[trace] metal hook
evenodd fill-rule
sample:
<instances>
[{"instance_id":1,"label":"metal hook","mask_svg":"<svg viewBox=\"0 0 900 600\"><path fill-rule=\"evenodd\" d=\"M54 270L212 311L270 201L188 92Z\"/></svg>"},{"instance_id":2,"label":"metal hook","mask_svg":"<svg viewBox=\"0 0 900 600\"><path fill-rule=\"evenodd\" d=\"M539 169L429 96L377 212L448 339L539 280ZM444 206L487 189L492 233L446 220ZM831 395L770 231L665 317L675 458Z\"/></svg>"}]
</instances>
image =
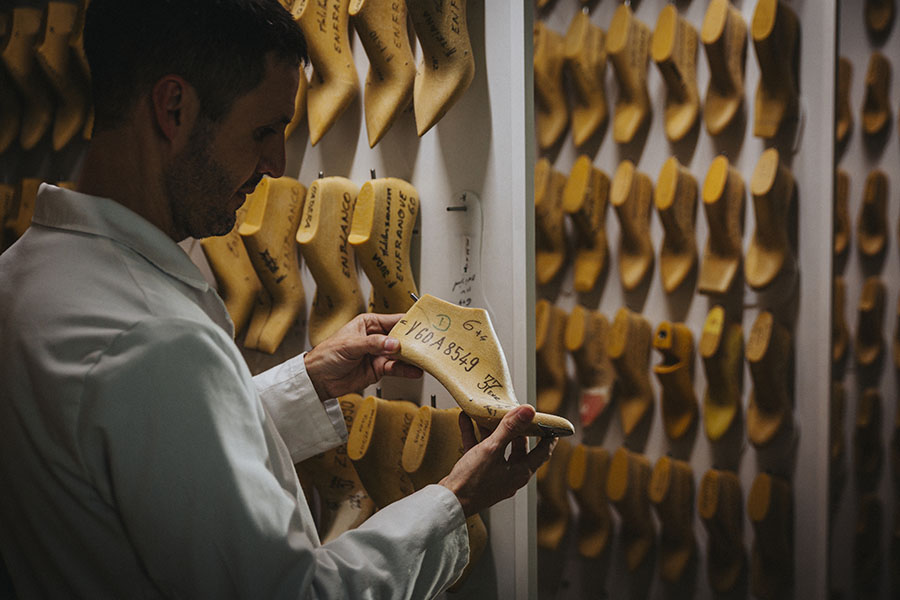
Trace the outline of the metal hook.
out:
<instances>
[{"instance_id":1,"label":"metal hook","mask_svg":"<svg viewBox=\"0 0 900 600\"><path fill-rule=\"evenodd\" d=\"M416 302L420 299L419 298L415 293L411 292L409 292L409 294L414 301L415 302Z\"/></svg>"},{"instance_id":2,"label":"metal hook","mask_svg":"<svg viewBox=\"0 0 900 600\"><path fill-rule=\"evenodd\" d=\"M319 171L318 174L318 178L320 179L324 178L324 173L323 171Z\"/></svg>"},{"instance_id":3,"label":"metal hook","mask_svg":"<svg viewBox=\"0 0 900 600\"><path fill-rule=\"evenodd\" d=\"M432 394L430 397L431 406L434 410L436 407L436 395Z\"/></svg>"},{"instance_id":4,"label":"metal hook","mask_svg":"<svg viewBox=\"0 0 900 600\"><path fill-rule=\"evenodd\" d=\"M373 180L377 178L376 175L376 170L375 168L371 168L370 171L370 175Z\"/></svg>"}]
</instances>

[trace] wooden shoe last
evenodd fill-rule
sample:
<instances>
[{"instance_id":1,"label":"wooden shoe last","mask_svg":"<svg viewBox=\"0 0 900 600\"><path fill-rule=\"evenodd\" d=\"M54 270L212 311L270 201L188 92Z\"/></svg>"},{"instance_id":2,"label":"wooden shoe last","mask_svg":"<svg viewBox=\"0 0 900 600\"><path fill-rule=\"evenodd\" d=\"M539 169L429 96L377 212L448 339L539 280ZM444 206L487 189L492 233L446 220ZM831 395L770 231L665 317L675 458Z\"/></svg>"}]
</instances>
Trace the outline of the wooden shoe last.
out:
<instances>
[{"instance_id":1,"label":"wooden shoe last","mask_svg":"<svg viewBox=\"0 0 900 600\"><path fill-rule=\"evenodd\" d=\"M401 459L403 468L408 474L416 490L439 482L447 475L465 452L459 425L460 408L439 410L426 406L421 406L416 413L405 441ZM449 591L456 591L465 580L482 555L487 543L487 530L481 518L477 513L467 518L467 530L470 548L468 564Z\"/></svg>"},{"instance_id":2,"label":"wooden shoe last","mask_svg":"<svg viewBox=\"0 0 900 600\"><path fill-rule=\"evenodd\" d=\"M306 76L305 69L302 64L299 70L298 85L298 90L295 99L295 107L293 116L285 129L285 139L290 139L306 117L309 82Z\"/></svg>"},{"instance_id":3,"label":"wooden shoe last","mask_svg":"<svg viewBox=\"0 0 900 600\"><path fill-rule=\"evenodd\" d=\"M714 442L720 440L731 427L741 408L743 381L743 367L744 349L742 328L740 322L728 321L723 307L715 306L709 312L705 321L699 345L699 349L703 362L707 383L707 387L703 402L703 418L706 434L709 440Z\"/></svg>"},{"instance_id":4,"label":"wooden shoe last","mask_svg":"<svg viewBox=\"0 0 900 600\"><path fill-rule=\"evenodd\" d=\"M340 177L329 177L314 181L308 190L296 238L302 255L316 283L316 290L308 323L309 341L314 346L331 335L365 309L357 275L355 252L348 241L358 189L351 180Z\"/></svg>"},{"instance_id":5,"label":"wooden shoe last","mask_svg":"<svg viewBox=\"0 0 900 600\"><path fill-rule=\"evenodd\" d=\"M893 21L895 9L894 4L895 0L865 0L865 18L866 26L870 33L876 35L883 35L889 30Z\"/></svg>"},{"instance_id":6,"label":"wooden shoe last","mask_svg":"<svg viewBox=\"0 0 900 600\"><path fill-rule=\"evenodd\" d=\"M20 129L23 108L17 91L7 72L5 65L0 60L0 154L4 153L18 137ZM0 13L0 48L6 47L11 30L12 20L12 14Z\"/></svg>"},{"instance_id":7,"label":"wooden shoe last","mask_svg":"<svg viewBox=\"0 0 900 600\"><path fill-rule=\"evenodd\" d=\"M619 409L624 436L630 435L644 418L648 416L653 404L653 394L649 378L649 360L652 332L649 324L641 315L634 313L623 307L617 313L612 326L607 346L608 355L614 367L617 376Z\"/></svg>"},{"instance_id":8,"label":"wooden shoe last","mask_svg":"<svg viewBox=\"0 0 900 600\"><path fill-rule=\"evenodd\" d=\"M786 328L776 321L770 312L764 311L759 314L752 327L746 349L746 355L753 381L753 388L747 412L747 435L752 444L758 448L768 444L782 428L790 426L792 419L792 398L789 379L789 371L792 360L792 344L790 332Z\"/></svg>"},{"instance_id":9,"label":"wooden shoe last","mask_svg":"<svg viewBox=\"0 0 900 600\"><path fill-rule=\"evenodd\" d=\"M865 80L865 94L862 109L861 121L864 133L868 135L876 135L885 129L891 121L892 117L889 95L891 83L891 65L888 59L881 53L876 51L871 54Z\"/></svg>"},{"instance_id":10,"label":"wooden shoe last","mask_svg":"<svg viewBox=\"0 0 900 600\"><path fill-rule=\"evenodd\" d=\"M877 169L869 173L866 179L863 196L858 215L856 228L858 249L864 257L873 258L877 257L885 251L888 236L887 229L887 211L888 179L884 171Z\"/></svg>"},{"instance_id":11,"label":"wooden shoe last","mask_svg":"<svg viewBox=\"0 0 900 600\"><path fill-rule=\"evenodd\" d=\"M217 282L218 292L222 298L234 325L236 339L243 332L253 311L256 299L262 290L262 285L257 275L242 239L238 232L247 210L243 207L238 213L236 225L226 236L209 237L199 241Z\"/></svg>"},{"instance_id":12,"label":"wooden shoe last","mask_svg":"<svg viewBox=\"0 0 900 600\"><path fill-rule=\"evenodd\" d=\"M606 216L610 185L610 179L606 174L593 166L589 157L582 154L576 161L563 190L563 209L571 218L576 234L576 245L574 269L574 287L577 292L588 292L594 288L600 275L606 267L608 248L606 228Z\"/></svg>"},{"instance_id":13,"label":"wooden shoe last","mask_svg":"<svg viewBox=\"0 0 900 600\"><path fill-rule=\"evenodd\" d=\"M538 147L544 151L556 144L565 132L569 122L569 117L563 81L563 69L565 58L565 42L562 36L539 21L534 25L534 63L535 119Z\"/></svg>"},{"instance_id":14,"label":"wooden shoe last","mask_svg":"<svg viewBox=\"0 0 900 600\"><path fill-rule=\"evenodd\" d=\"M574 308L568 318L565 331L565 346L574 359L580 392L579 413L582 425L587 428L605 411L612 398L612 392L616 377L612 364L607 353L607 345L610 334L610 324L606 317L598 312L589 310L579 305Z\"/></svg>"},{"instance_id":15,"label":"wooden shoe last","mask_svg":"<svg viewBox=\"0 0 900 600\"><path fill-rule=\"evenodd\" d=\"M751 24L751 31L761 74L755 97L754 112L754 136L772 139L784 123L798 119L798 87L799 21L795 12L783 0L758 0Z\"/></svg>"},{"instance_id":16,"label":"wooden shoe last","mask_svg":"<svg viewBox=\"0 0 900 600\"><path fill-rule=\"evenodd\" d=\"M743 104L744 98L744 80L747 46L747 26L739 10L728 0L711 0L704 18L700 35L706 50L706 56L709 64L710 78L705 98L704 117L707 130L711 135L719 135L731 124Z\"/></svg>"},{"instance_id":17,"label":"wooden shoe last","mask_svg":"<svg viewBox=\"0 0 900 600\"><path fill-rule=\"evenodd\" d=\"M433 0L428 2L416 1L408 4L416 34L423 51L423 58L417 70L414 85L414 107L417 132L420 137L433 127L462 96L473 80L475 71L475 62L467 26L466 14L467 0Z\"/></svg>"},{"instance_id":18,"label":"wooden shoe last","mask_svg":"<svg viewBox=\"0 0 900 600\"><path fill-rule=\"evenodd\" d=\"M402 359L423 369L438 379L465 412L480 426L490 430L495 429L504 415L518 405L503 351L498 341L487 312L483 309L461 307L424 294L408 311L388 335L401 341L400 355ZM535 417L528 434L538 436L565 436L574 433L573 425L562 417L539 413Z\"/></svg>"},{"instance_id":19,"label":"wooden shoe last","mask_svg":"<svg viewBox=\"0 0 900 600\"><path fill-rule=\"evenodd\" d=\"M726 157L718 156L713 160L704 182L703 191L703 204L708 226L708 236L700 268L698 282L698 292L705 294L724 294L730 289L741 267L743 259L742 244L745 208L745 188L743 179L737 170L730 165Z\"/></svg>"},{"instance_id":20,"label":"wooden shoe last","mask_svg":"<svg viewBox=\"0 0 900 600\"><path fill-rule=\"evenodd\" d=\"M24 109L19 137L21 146L24 150L30 150L36 145L48 130L53 120L53 103L49 86L37 62L35 48L41 34L42 14L40 9L23 6L13 9L10 32L0 55L12 80L22 95Z\"/></svg>"},{"instance_id":21,"label":"wooden shoe last","mask_svg":"<svg viewBox=\"0 0 900 600\"><path fill-rule=\"evenodd\" d=\"M371 312L382 313L404 312L414 303L410 294L416 294L417 290L410 262L411 241L419 208L419 195L411 183L395 178L383 178L368 181L361 187L353 213L349 242L355 249L357 258L372 285L369 307Z\"/></svg>"},{"instance_id":22,"label":"wooden shoe last","mask_svg":"<svg viewBox=\"0 0 900 600\"><path fill-rule=\"evenodd\" d=\"M689 328L685 324L663 321L657 328L653 343L655 349L661 353L663 361L654 366L653 371L659 381L662 390L660 402L664 428L668 438L675 440L680 439L689 429L697 418L697 400L693 389L694 351L693 337Z\"/></svg>"},{"instance_id":23,"label":"wooden shoe last","mask_svg":"<svg viewBox=\"0 0 900 600\"><path fill-rule=\"evenodd\" d=\"M629 143L644 123L649 119L651 110L647 86L647 72L651 34L647 25L637 19L628 5L620 5L616 10L610 25L606 41L607 56L613 67L619 86L619 94L615 104L613 123L613 137L616 142L622 144Z\"/></svg>"},{"instance_id":24,"label":"wooden shoe last","mask_svg":"<svg viewBox=\"0 0 900 600\"><path fill-rule=\"evenodd\" d=\"M610 199L620 223L620 237L618 257L619 274L623 288L627 291L635 290L651 272L654 261L654 254L650 234L651 207L653 188L650 178L636 169L632 161L624 160L617 169L612 184Z\"/></svg>"},{"instance_id":25,"label":"wooden shoe last","mask_svg":"<svg viewBox=\"0 0 900 600\"><path fill-rule=\"evenodd\" d=\"M374 147L389 129L401 112L407 108L412 100L416 70L407 28L407 6L405 0L351 0L349 11L369 60L370 65L365 84L364 103L367 134L370 147Z\"/></svg>"},{"instance_id":26,"label":"wooden shoe last","mask_svg":"<svg viewBox=\"0 0 900 600\"><path fill-rule=\"evenodd\" d=\"M573 493L580 509L578 521L577 546L579 554L586 558L599 558L610 544L612 530L612 523L606 489L610 460L609 452L605 448L579 445L571 451L568 467L568 484Z\"/></svg>"},{"instance_id":27,"label":"wooden shoe last","mask_svg":"<svg viewBox=\"0 0 900 600\"><path fill-rule=\"evenodd\" d=\"M82 133L88 108L88 89L74 63L74 55L70 46L70 41L75 34L80 9L78 5L65 2L49 1L46 8L42 36L35 49L37 61L56 95L57 100L52 135L52 146L54 151L58 151L68 144L71 140Z\"/></svg>"},{"instance_id":28,"label":"wooden shoe last","mask_svg":"<svg viewBox=\"0 0 900 600\"><path fill-rule=\"evenodd\" d=\"M272 354L277 350L288 331L298 319L302 319L305 311L305 297L299 269L299 262L295 245L295 236L299 224L307 188L297 181L287 177L275 179L265 177L247 201L247 211L244 221L238 230L263 287L252 315L244 343L245 347Z\"/></svg>"},{"instance_id":29,"label":"wooden shoe last","mask_svg":"<svg viewBox=\"0 0 900 600\"><path fill-rule=\"evenodd\" d=\"M746 279L750 287L757 291L765 289L775 282L779 275L796 276L796 262L790 242L788 232L796 190L793 176L781 160L777 150L771 147L763 153L754 170L750 185L753 198L756 226L747 253L745 265Z\"/></svg>"},{"instance_id":30,"label":"wooden shoe last","mask_svg":"<svg viewBox=\"0 0 900 600\"><path fill-rule=\"evenodd\" d=\"M547 159L541 157L535 165L535 254L536 280L539 286L550 282L558 275L566 260L567 254L563 205L563 194L566 184L566 178L552 167Z\"/></svg>"},{"instance_id":31,"label":"wooden shoe last","mask_svg":"<svg viewBox=\"0 0 900 600\"><path fill-rule=\"evenodd\" d=\"M883 334L885 291L885 285L878 276L870 276L864 282L858 307L858 317L854 347L854 354L860 372L858 377L864 380L869 377L874 375L883 355L885 344ZM867 382L873 384L876 382Z\"/></svg>"},{"instance_id":32,"label":"wooden shoe last","mask_svg":"<svg viewBox=\"0 0 900 600\"><path fill-rule=\"evenodd\" d=\"M837 143L842 144L847 140L849 135L853 128L853 117L850 102L850 94L853 69L852 63L847 58L842 56L838 61L837 90L837 104L836 127L835 134Z\"/></svg>"},{"instance_id":33,"label":"wooden shoe last","mask_svg":"<svg viewBox=\"0 0 900 600\"><path fill-rule=\"evenodd\" d=\"M413 493L415 489L409 476L402 466L402 458L405 442L419 407L410 402L399 400L385 400L369 396L360 403L347 441L347 452L364 487L378 508L382 508Z\"/></svg>"},{"instance_id":34,"label":"wooden shoe last","mask_svg":"<svg viewBox=\"0 0 900 600\"><path fill-rule=\"evenodd\" d=\"M667 138L674 143L684 138L693 127L699 117L700 107L696 73L698 38L697 32L687 20L681 17L673 4L668 4L661 9L652 37L651 55L662 75L667 91L666 95L664 121Z\"/></svg>"},{"instance_id":35,"label":"wooden shoe last","mask_svg":"<svg viewBox=\"0 0 900 600\"><path fill-rule=\"evenodd\" d=\"M676 583L682 580L691 562L696 557L696 544L693 531L693 518L694 490L693 473L689 463L664 456L657 461L650 478L648 494L661 523L659 572L662 580L669 583Z\"/></svg>"},{"instance_id":36,"label":"wooden shoe last","mask_svg":"<svg viewBox=\"0 0 900 600\"><path fill-rule=\"evenodd\" d=\"M747 512L755 533L753 544L750 576L752 593L760 599L773 599L781 597L789 589L793 576L794 557L793 538L793 499L789 483L781 478L761 472L754 481L747 499Z\"/></svg>"},{"instance_id":37,"label":"wooden shoe last","mask_svg":"<svg viewBox=\"0 0 900 600\"><path fill-rule=\"evenodd\" d=\"M730 592L738 582L746 567L743 542L743 505L740 479L731 471L711 470L705 473L700 484L698 496L698 512L708 533L707 552L707 573L711 588L719 594Z\"/></svg>"},{"instance_id":38,"label":"wooden shoe last","mask_svg":"<svg viewBox=\"0 0 900 600\"><path fill-rule=\"evenodd\" d=\"M654 195L655 203L664 231L664 236L660 252L660 275L665 293L672 293L682 286L696 267L698 259L695 231L695 226L697 207L697 182L687 169L682 166L674 156L665 161L659 175Z\"/></svg>"},{"instance_id":39,"label":"wooden shoe last","mask_svg":"<svg viewBox=\"0 0 900 600\"><path fill-rule=\"evenodd\" d=\"M539 300L536 306L536 317L535 336L537 380L536 385L536 408L542 412L559 414L565 397L566 383L566 366L565 337L567 316L564 310L546 300Z\"/></svg>"},{"instance_id":40,"label":"wooden shoe last","mask_svg":"<svg viewBox=\"0 0 900 600\"><path fill-rule=\"evenodd\" d=\"M311 485L318 492L321 513L319 524L320 537L323 544L330 542L343 533L359 526L375 512L375 505L364 488L353 464L349 458L346 443L338 447L308 459L297 465L297 470L302 483ZM348 431L352 430L352 426L358 409L364 399L355 393L338 398Z\"/></svg>"},{"instance_id":41,"label":"wooden shoe last","mask_svg":"<svg viewBox=\"0 0 900 600\"><path fill-rule=\"evenodd\" d=\"M846 284L843 277L837 276L834 278L833 291L832 340L832 362L836 365L842 363L847 354L849 346L849 330L845 317L846 295Z\"/></svg>"},{"instance_id":42,"label":"wooden shoe last","mask_svg":"<svg viewBox=\"0 0 900 600\"><path fill-rule=\"evenodd\" d=\"M304 34L313 70L307 93L307 113L311 144L315 146L329 130L359 94L359 81L352 55L348 32L349 15L348 11L350 0L335 0L325 4L312 0L298 0L293 13Z\"/></svg>"},{"instance_id":43,"label":"wooden shoe last","mask_svg":"<svg viewBox=\"0 0 900 600\"><path fill-rule=\"evenodd\" d=\"M537 520L538 524L537 535L538 547L553 551L558 549L568 527L570 519L570 510L567 491L568 468L572 447L568 440L560 440L549 460L538 469L536 476L539 498Z\"/></svg>"},{"instance_id":44,"label":"wooden shoe last","mask_svg":"<svg viewBox=\"0 0 900 600\"><path fill-rule=\"evenodd\" d=\"M834 257L843 256L847 251L850 245L851 229L848 202L849 188L850 182L848 173L843 169L837 168L835 174L835 193L834 216Z\"/></svg>"},{"instance_id":45,"label":"wooden shoe last","mask_svg":"<svg viewBox=\"0 0 900 600\"><path fill-rule=\"evenodd\" d=\"M605 76L607 60L605 34L601 28L591 24L589 15L585 12L577 12L570 25L565 37L565 63L575 91L575 103L572 109L572 131L574 144L580 148L601 129L608 119L608 107L605 88Z\"/></svg>"},{"instance_id":46,"label":"wooden shoe last","mask_svg":"<svg viewBox=\"0 0 900 600\"><path fill-rule=\"evenodd\" d=\"M16 187L15 201L17 208L11 211L6 225L12 236L12 241L19 239L26 231L30 227L34 213L36 197L42 180L38 178L23 178Z\"/></svg>"},{"instance_id":47,"label":"wooden shoe last","mask_svg":"<svg viewBox=\"0 0 900 600\"><path fill-rule=\"evenodd\" d=\"M648 490L651 473L650 463L643 455L631 452L621 446L615 453L610 464L606 486L607 496L621 518L621 528L620 533L625 555L625 562L629 571L634 572L646 560L654 545L656 533L649 505Z\"/></svg>"}]
</instances>

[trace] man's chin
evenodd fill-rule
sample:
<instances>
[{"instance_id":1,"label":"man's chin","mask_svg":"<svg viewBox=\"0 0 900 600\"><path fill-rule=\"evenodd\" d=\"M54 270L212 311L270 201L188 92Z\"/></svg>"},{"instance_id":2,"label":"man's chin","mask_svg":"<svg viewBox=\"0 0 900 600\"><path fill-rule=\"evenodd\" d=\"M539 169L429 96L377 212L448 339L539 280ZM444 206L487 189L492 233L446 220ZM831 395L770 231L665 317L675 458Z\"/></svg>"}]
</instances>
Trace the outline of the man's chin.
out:
<instances>
[{"instance_id":1,"label":"man's chin","mask_svg":"<svg viewBox=\"0 0 900 600\"><path fill-rule=\"evenodd\" d=\"M224 214L214 221L210 220L202 232L201 235L192 236L199 239L210 237L218 237L226 235L232 231L236 223L236 215L233 211L226 214Z\"/></svg>"}]
</instances>

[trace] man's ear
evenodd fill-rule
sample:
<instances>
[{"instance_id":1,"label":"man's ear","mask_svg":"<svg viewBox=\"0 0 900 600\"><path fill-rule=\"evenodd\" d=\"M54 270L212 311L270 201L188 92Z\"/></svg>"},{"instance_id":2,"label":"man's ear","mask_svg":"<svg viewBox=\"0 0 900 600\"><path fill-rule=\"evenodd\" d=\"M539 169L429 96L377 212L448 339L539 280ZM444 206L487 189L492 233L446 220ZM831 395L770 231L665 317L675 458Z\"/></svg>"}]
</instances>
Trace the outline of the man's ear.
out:
<instances>
[{"instance_id":1,"label":"man's ear","mask_svg":"<svg viewBox=\"0 0 900 600\"><path fill-rule=\"evenodd\" d=\"M152 106L155 123L163 137L172 142L177 142L178 138L187 134L193 129L194 121L198 113L199 103L195 90L187 81L176 75L168 75L158 80L152 90Z\"/></svg>"}]
</instances>

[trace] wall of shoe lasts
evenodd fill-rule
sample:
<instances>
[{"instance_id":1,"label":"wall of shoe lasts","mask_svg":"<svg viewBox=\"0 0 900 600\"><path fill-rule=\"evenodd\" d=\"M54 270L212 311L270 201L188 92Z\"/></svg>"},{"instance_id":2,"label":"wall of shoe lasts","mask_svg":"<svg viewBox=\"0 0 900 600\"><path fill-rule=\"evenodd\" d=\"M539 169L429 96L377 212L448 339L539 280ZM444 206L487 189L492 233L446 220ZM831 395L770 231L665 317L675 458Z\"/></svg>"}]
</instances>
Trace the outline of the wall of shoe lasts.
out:
<instances>
[{"instance_id":1,"label":"wall of shoe lasts","mask_svg":"<svg viewBox=\"0 0 900 600\"><path fill-rule=\"evenodd\" d=\"M830 425L843 420L847 451L838 456L851 472L856 439L861 452L888 451L897 383L885 367L875 385L858 386L867 342L854 346L843 378L845 409L830 419L831 376L832 214L834 151L837 3L806 0L663 0L523 3L441 0L443 21L417 3L404 30L397 0L336 0L323 10L342 35L338 45L316 37L317 12L312 2L282 0L309 31L311 57L288 142L288 177L265 183L244 208L239 227L224 239L184 245L226 297L249 362L257 371L305 348L369 301L403 311L409 286L463 305L486 306L507 358L519 398L536 398L540 410L562 414L576 424L576 433L539 475L539 526L528 520L535 490L524 491L469 526L473 548L484 547L455 598L603 597L825 597L827 585L851 598L860 584L850 552L893 523L888 467L878 470L879 506L850 477L844 487L829 486ZM7 244L27 227L28 203L40 181L69 181L76 169L90 115L77 53L79 3L59 1L0 11L0 158L0 216ZM867 331L877 307L853 319L854 306L892 302L890 242L879 271L886 291L864 283L869 271L856 244L875 237L853 231L867 197L866 223L878 223L878 177L869 195L862 188L871 169L896 165L895 123L879 149L865 140L863 106L878 105L884 62L875 60L872 85L863 82L873 50L898 57L895 32L880 41L862 37L862 15L842 17L841 52L851 59L850 102L855 123L838 165L849 172L850 249L843 268L846 312L852 331L894 333L890 318ZM346 451L360 468L354 480L340 451L320 457L300 469L317 493L323 539L363 518L375 505L428 482L412 463L390 483L365 447L352 441ZM389 405L360 395L342 402L349 424L362 412L385 414L374 430L405 433L427 418L436 432L446 426L448 412L420 412L416 405L456 406L434 378L418 383L388 381L364 395L415 402ZM334 474L355 484L338 494L325 483ZM384 245L402 250L383 265L375 258ZM404 452L407 440L383 433L393 452ZM830 557L828 523L830 491L835 511ZM529 119L533 54L534 129ZM881 426L881 447L867 434ZM869 387L880 387L882 403L874 402ZM882 587L890 569L882 561Z\"/></svg>"},{"instance_id":2,"label":"wall of shoe lasts","mask_svg":"<svg viewBox=\"0 0 900 600\"><path fill-rule=\"evenodd\" d=\"M221 292L238 330L236 338L254 372L310 347L371 303L379 312L403 312L414 303L408 292L429 293L461 305L487 308L521 399L528 398L533 289L529 279L531 244L530 67L531 11L504 3L458 0L408 4L400 0L337 0L326 3L283 0L307 34L312 65L306 66L287 145L287 176L263 182L241 210L238 226L227 236L182 245ZM427 375L422 382L389 381L341 401L352 435L349 447L327 453L297 467L313 494L323 540L355 526L378 507L421 487L452 466L459 453L456 403L436 380ZM39 181L70 181L84 149L83 131L66 119L76 110L85 111L84 96L52 79L57 72L43 70L41 39L53 30L53 59L65 55L62 83L82 82L77 50L79 3L38 1L0 9L0 143L0 206L6 246L27 228ZM532 487L469 522L473 561L454 591L457 598L528 598L536 587ZM356 415L365 413L372 430L353 429ZM399 470L400 455L408 446L410 456ZM74 21L57 26L57 12Z\"/></svg>"},{"instance_id":3,"label":"wall of shoe lasts","mask_svg":"<svg viewBox=\"0 0 900 600\"><path fill-rule=\"evenodd\" d=\"M534 34L535 133L539 154L535 167L537 409L567 415L577 426L570 444L562 440L550 463L538 474L539 598L826 597L828 552L829 335L824 323L830 318L832 221L833 117L836 50L836 3L793 0L728 0L589 2L537 1Z\"/></svg>"},{"instance_id":4,"label":"wall of shoe lasts","mask_svg":"<svg viewBox=\"0 0 900 600\"><path fill-rule=\"evenodd\" d=\"M897 109L900 90L895 72L900 49L895 3L875 1L840 5L838 84L837 88L834 253L833 373L831 462L831 524L830 589L845 598L895 598L900 590L900 423L898 404L898 336L897 304L900 291L897 226L900 216L896 175L900 157L897 128Z\"/></svg>"}]
</instances>

